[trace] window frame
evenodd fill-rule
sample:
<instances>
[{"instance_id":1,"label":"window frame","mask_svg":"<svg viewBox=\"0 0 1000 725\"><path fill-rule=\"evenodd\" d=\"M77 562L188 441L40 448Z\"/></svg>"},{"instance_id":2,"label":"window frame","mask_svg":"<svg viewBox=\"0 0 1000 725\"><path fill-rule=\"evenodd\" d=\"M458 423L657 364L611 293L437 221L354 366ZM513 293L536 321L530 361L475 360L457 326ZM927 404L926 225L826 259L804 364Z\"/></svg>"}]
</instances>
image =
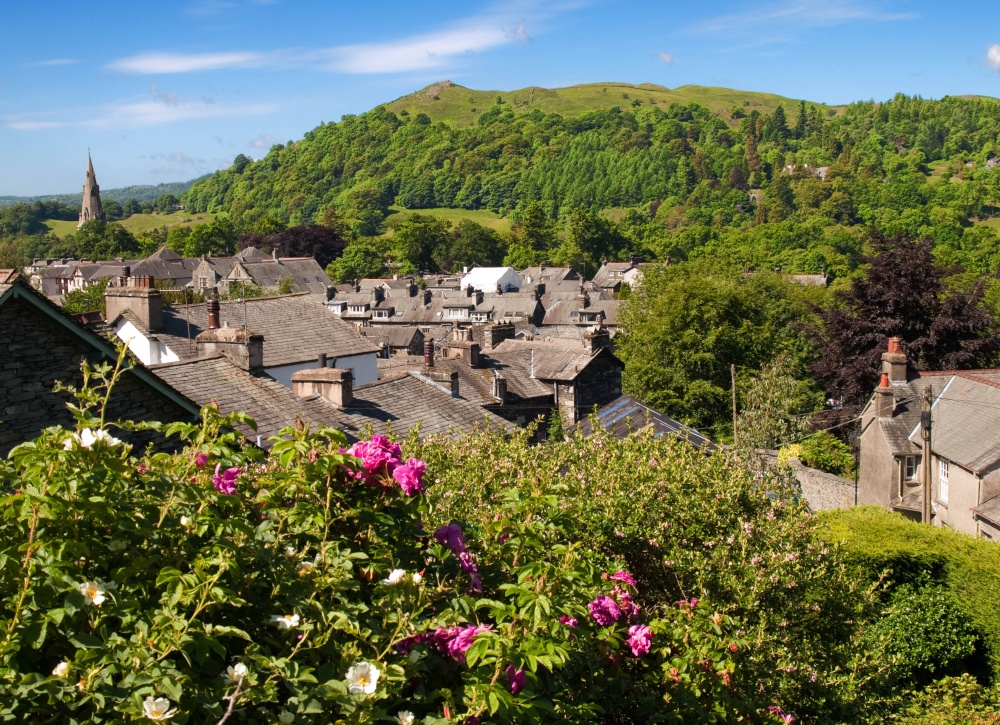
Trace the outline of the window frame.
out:
<instances>
[{"instance_id":1,"label":"window frame","mask_svg":"<svg viewBox=\"0 0 1000 725\"><path fill-rule=\"evenodd\" d=\"M950 463L947 459L939 458L938 485L938 497L941 502L947 504L948 502L950 484L949 480L950 474Z\"/></svg>"}]
</instances>

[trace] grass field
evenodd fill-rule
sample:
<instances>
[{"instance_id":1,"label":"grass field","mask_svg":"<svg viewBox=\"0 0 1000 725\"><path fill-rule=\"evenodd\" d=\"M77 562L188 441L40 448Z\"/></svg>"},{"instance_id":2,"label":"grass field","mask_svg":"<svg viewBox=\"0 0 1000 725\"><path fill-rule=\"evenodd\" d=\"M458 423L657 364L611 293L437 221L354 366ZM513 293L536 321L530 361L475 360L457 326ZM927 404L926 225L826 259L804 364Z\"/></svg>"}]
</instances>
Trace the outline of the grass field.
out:
<instances>
[{"instance_id":1,"label":"grass field","mask_svg":"<svg viewBox=\"0 0 1000 725\"><path fill-rule=\"evenodd\" d=\"M190 214L184 211L168 214L137 214L127 219L117 222L133 234L137 234L160 227L189 226L211 222L214 215L210 213ZM70 234L75 234L77 230L77 221L48 220L45 223L48 228L60 238Z\"/></svg>"},{"instance_id":2,"label":"grass field","mask_svg":"<svg viewBox=\"0 0 1000 725\"><path fill-rule=\"evenodd\" d=\"M509 232L511 228L511 222L509 218L500 216L487 210L475 210L438 208L411 210L398 206L391 206L390 215L387 221L410 214L417 214L434 217L448 221L454 225L463 220L470 220L499 232Z\"/></svg>"},{"instance_id":3,"label":"grass field","mask_svg":"<svg viewBox=\"0 0 1000 725\"><path fill-rule=\"evenodd\" d=\"M729 112L735 107L742 108L746 114L755 109L769 115L779 104L783 104L790 123L795 123L799 101L772 94L693 85L671 89L652 84L601 83L587 84L557 89L534 87L512 91L475 91L444 80L384 105L396 113L405 110L412 115L423 111L433 120L460 127L474 125L479 114L496 104L498 97L520 114L537 108L544 112L572 116L615 106L630 107L636 102L638 108L656 107L666 109L673 103L688 104L693 102L705 106L735 126L739 121L730 119ZM838 108L814 103L827 114L837 114Z\"/></svg>"}]
</instances>

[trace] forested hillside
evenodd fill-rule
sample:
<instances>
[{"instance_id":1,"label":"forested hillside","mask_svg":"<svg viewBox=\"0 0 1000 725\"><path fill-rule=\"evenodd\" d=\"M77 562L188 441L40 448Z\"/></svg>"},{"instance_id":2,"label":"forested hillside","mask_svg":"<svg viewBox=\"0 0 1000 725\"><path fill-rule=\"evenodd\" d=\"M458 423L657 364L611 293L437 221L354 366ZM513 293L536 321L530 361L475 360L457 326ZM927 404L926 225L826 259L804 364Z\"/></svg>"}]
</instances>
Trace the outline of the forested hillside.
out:
<instances>
[{"instance_id":1,"label":"forested hillside","mask_svg":"<svg viewBox=\"0 0 1000 725\"><path fill-rule=\"evenodd\" d=\"M553 221L582 206L594 210L627 207L631 236L641 243L621 246L619 255L639 250L658 258L710 256L737 267L782 267L789 271L817 272L824 267L842 276L855 269L861 245L853 227L875 226L885 232L934 237L940 256L980 272L992 271L997 236L991 222L1000 176L986 162L999 152L1000 101L951 97L935 101L898 96L886 103L853 103L840 114L804 102L763 115L755 107L738 105L721 114L700 105L623 105L575 116L516 110L507 102L496 102L479 114L475 126L458 128L423 114L393 113L383 107L312 129L300 142L276 146L259 162L240 156L231 168L196 184L184 197L190 209L228 211L233 218L271 216L291 224L308 223L334 207L364 234L376 234L392 202L410 209L441 207L490 210L517 218L533 202ZM818 167L827 167L823 180L815 175ZM754 204L749 190L761 189Z\"/></svg>"}]
</instances>

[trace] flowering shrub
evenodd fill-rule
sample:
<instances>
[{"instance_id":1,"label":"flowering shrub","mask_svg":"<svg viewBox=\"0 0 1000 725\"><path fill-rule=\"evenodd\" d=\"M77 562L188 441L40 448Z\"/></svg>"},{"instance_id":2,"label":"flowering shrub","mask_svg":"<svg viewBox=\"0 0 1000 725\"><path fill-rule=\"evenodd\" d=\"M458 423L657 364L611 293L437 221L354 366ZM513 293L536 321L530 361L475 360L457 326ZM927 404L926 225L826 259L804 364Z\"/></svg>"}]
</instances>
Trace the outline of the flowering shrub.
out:
<instances>
[{"instance_id":1,"label":"flowering shrub","mask_svg":"<svg viewBox=\"0 0 1000 725\"><path fill-rule=\"evenodd\" d=\"M684 442L639 433L620 441L603 434L539 446L527 445L526 435L475 434L458 441L435 439L412 443L413 454L425 460L436 484L428 489L437 521L464 520L481 532L482 560L502 555L506 533L523 520L565 521L567 536L591 553L591 561L609 572L624 562L631 579L613 576L585 610L570 613L582 624L619 627L627 634L626 654L645 649L645 633L622 612L636 605L644 618L668 620L687 610L677 602L688 602L691 613L717 613L733 619L733 641L726 640L733 674L725 679L727 702L747 718L768 721L848 721L876 717L889 694L882 691L889 666L880 638L865 636L865 623L879 616L878 602L867 579L846 562L838 548L824 542L818 522L797 499L794 485L777 474L758 474L736 455L721 453L708 456ZM645 707L643 698L655 689L624 688L604 705L628 717ZM651 652L655 656L661 631L651 621ZM688 703L688 713L713 714Z\"/></svg>"},{"instance_id":2,"label":"flowering shrub","mask_svg":"<svg viewBox=\"0 0 1000 725\"><path fill-rule=\"evenodd\" d=\"M118 373L104 369L79 396L77 431L51 429L14 449L0 468L0 717L11 722L298 722L603 722L615 697L627 703L635 720L715 721L743 710L732 690L736 653L746 648L729 618L706 601L685 600L647 612L635 603L643 587L614 560L606 567L574 534L575 520L552 492L506 490L502 516L474 530L434 513L427 497L435 470L380 436L350 447L339 431L285 429L267 452L242 447L233 425L253 425L244 415L223 417L210 406L199 424L142 425L180 442L178 453L137 452L114 436L103 416L104 393ZM592 618L589 605L599 600L608 617Z\"/></svg>"}]
</instances>

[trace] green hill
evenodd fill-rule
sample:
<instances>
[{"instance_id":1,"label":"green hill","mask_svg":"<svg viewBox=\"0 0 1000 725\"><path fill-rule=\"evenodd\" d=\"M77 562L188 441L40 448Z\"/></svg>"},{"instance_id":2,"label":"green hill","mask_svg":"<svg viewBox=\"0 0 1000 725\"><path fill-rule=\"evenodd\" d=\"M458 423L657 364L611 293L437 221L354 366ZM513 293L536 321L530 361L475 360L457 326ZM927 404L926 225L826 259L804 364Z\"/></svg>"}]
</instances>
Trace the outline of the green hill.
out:
<instances>
[{"instance_id":1,"label":"green hill","mask_svg":"<svg viewBox=\"0 0 1000 725\"><path fill-rule=\"evenodd\" d=\"M578 116L591 111L606 110L616 106L623 108L659 107L665 110L673 103L684 105L697 102L728 122L735 123L729 114L737 107L747 113L755 109L765 115L770 114L781 104L794 117L799 101L772 94L694 85L687 85L672 89L653 84L603 83L582 84L565 88L547 89L535 86L512 91L481 91L469 89L446 80L429 86L385 105L390 110L398 114L405 110L410 116L425 112L434 122L441 121L457 127L473 126L479 115L501 100L517 113L526 113L536 109L546 113L557 113L567 117ZM837 112L837 108L812 103L831 116Z\"/></svg>"}]
</instances>

